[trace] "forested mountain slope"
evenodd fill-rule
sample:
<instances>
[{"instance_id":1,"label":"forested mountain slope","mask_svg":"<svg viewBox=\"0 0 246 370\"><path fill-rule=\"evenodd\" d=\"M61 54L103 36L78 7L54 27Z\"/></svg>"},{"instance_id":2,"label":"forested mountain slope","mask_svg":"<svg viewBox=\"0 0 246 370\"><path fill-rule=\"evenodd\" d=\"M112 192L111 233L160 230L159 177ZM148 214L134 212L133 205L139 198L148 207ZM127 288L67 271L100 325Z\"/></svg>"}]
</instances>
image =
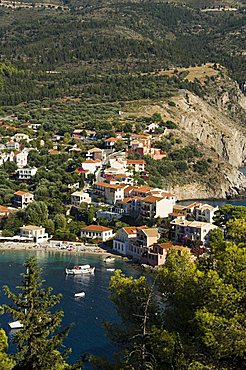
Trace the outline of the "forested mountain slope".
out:
<instances>
[{"instance_id":1,"label":"forested mountain slope","mask_svg":"<svg viewBox=\"0 0 246 370\"><path fill-rule=\"evenodd\" d=\"M246 81L246 67L244 51L246 47L245 35L246 19L243 9L236 12L204 13L199 10L154 0L141 2L135 1L80 1L72 0L65 2L71 10L67 11L48 9L16 9L0 8L0 44L2 61L12 62L19 71L10 76L5 76L5 87L1 93L0 104L14 104L24 100L67 95L82 95L90 90L89 95L104 95L105 80L112 92L118 83L122 84L122 79L129 79L129 74L152 71L173 66L186 66L210 62L215 62L226 66L234 78L240 82ZM112 100L121 98L110 93L108 98Z\"/></svg>"}]
</instances>

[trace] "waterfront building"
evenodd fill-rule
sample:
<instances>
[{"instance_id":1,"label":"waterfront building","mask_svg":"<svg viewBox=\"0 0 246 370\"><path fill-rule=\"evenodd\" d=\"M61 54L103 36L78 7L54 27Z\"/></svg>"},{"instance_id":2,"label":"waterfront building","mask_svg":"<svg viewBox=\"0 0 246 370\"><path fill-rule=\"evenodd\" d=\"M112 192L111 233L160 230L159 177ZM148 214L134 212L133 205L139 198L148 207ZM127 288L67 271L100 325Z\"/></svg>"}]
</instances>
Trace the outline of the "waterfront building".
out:
<instances>
[{"instance_id":1,"label":"waterfront building","mask_svg":"<svg viewBox=\"0 0 246 370\"><path fill-rule=\"evenodd\" d=\"M209 236L211 231L218 227L210 223L204 222L195 221L191 221L180 219L175 219L170 222L170 239L176 242L182 243L186 241L200 242L201 245L206 244L209 240Z\"/></svg>"},{"instance_id":2,"label":"waterfront building","mask_svg":"<svg viewBox=\"0 0 246 370\"><path fill-rule=\"evenodd\" d=\"M131 227L124 227L118 230L113 240L113 250L118 253L126 256L127 254L128 256L129 245L132 240L137 238L137 227L133 226Z\"/></svg>"},{"instance_id":3,"label":"waterfront building","mask_svg":"<svg viewBox=\"0 0 246 370\"><path fill-rule=\"evenodd\" d=\"M40 227L33 225L22 225L24 226L20 227L20 237L24 238L27 240L40 243L44 242L48 240L48 233L45 232L45 228L40 226Z\"/></svg>"},{"instance_id":4,"label":"waterfront building","mask_svg":"<svg viewBox=\"0 0 246 370\"><path fill-rule=\"evenodd\" d=\"M90 225L81 229L81 238L98 239L102 239L100 240L105 241L113 237L113 229L106 227L98 225Z\"/></svg>"},{"instance_id":5,"label":"waterfront building","mask_svg":"<svg viewBox=\"0 0 246 370\"><path fill-rule=\"evenodd\" d=\"M149 228L145 226L143 227L138 227L137 230L137 236L132 241L129 245L128 250L128 255L134 259L132 260L135 260L141 262L143 261L143 257L147 255L148 249L149 247L157 242L159 238L159 234L157 228Z\"/></svg>"}]
</instances>

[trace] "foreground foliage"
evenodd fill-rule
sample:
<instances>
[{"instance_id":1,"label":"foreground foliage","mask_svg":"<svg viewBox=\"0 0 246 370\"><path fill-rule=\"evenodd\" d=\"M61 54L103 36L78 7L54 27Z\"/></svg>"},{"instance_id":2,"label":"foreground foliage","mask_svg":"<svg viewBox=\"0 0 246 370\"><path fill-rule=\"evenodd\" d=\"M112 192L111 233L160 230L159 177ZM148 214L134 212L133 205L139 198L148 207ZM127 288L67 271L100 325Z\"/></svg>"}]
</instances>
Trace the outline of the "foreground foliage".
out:
<instances>
[{"instance_id":1,"label":"foreground foliage","mask_svg":"<svg viewBox=\"0 0 246 370\"><path fill-rule=\"evenodd\" d=\"M16 295L5 285L4 290L10 300L14 303L6 306L7 311L12 315L15 320L19 320L23 325L23 329L16 334L14 341L17 346L17 352L14 356L16 363L14 367L15 370L27 369L34 370L48 369L52 370L81 369L81 363L71 366L66 362L66 358L70 350L60 351L64 347L63 342L69 331L69 327L59 332L59 330L63 316L63 310L54 311L53 307L59 303L61 295L55 295L51 294L53 288L43 288L43 282L40 276L40 269L35 258L31 257L25 262L26 273L22 274L22 285L18 287L19 291Z\"/></svg>"},{"instance_id":2,"label":"foreground foliage","mask_svg":"<svg viewBox=\"0 0 246 370\"><path fill-rule=\"evenodd\" d=\"M232 238L233 232L229 241L225 239L224 234L220 229L213 232L208 253L194 262L188 252L179 255L176 251L171 251L168 256L164 267L160 268L151 286L146 278L142 277L135 279L124 276L120 271L116 271L111 280L110 289L112 299L122 320L121 325L106 324L106 329L109 336L119 347L119 353L113 364L109 364L101 359L91 358L96 369L153 369L157 370L168 369L204 369L208 370L213 369L236 370L245 368L246 342L245 300L246 296L245 284L246 278L246 238L244 225L235 225L231 229L245 234L243 239Z\"/></svg>"}]
</instances>

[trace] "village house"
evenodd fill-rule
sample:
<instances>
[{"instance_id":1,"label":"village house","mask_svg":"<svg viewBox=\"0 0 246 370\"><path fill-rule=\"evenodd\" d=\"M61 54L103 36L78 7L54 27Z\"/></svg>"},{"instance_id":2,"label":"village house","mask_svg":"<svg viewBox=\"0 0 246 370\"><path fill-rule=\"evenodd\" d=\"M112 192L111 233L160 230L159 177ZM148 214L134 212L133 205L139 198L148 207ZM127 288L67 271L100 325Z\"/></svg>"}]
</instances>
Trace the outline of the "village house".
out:
<instances>
[{"instance_id":1,"label":"village house","mask_svg":"<svg viewBox=\"0 0 246 370\"><path fill-rule=\"evenodd\" d=\"M101 160L97 159L96 160L88 159L86 161L81 164L83 170L86 170L93 174L96 172L99 167L101 167L102 163Z\"/></svg>"},{"instance_id":2,"label":"village house","mask_svg":"<svg viewBox=\"0 0 246 370\"><path fill-rule=\"evenodd\" d=\"M161 218L165 218L169 216L167 215L173 211L173 205L172 200L154 196L151 195L144 198L144 199L140 201L141 205L140 215L143 220L153 219L156 218L160 217Z\"/></svg>"},{"instance_id":3,"label":"village house","mask_svg":"<svg viewBox=\"0 0 246 370\"><path fill-rule=\"evenodd\" d=\"M20 145L19 144L19 143L14 141L10 141L5 144L6 148L6 149L11 150L15 150L13 151L18 150L19 150Z\"/></svg>"},{"instance_id":4,"label":"village house","mask_svg":"<svg viewBox=\"0 0 246 370\"><path fill-rule=\"evenodd\" d=\"M19 143L19 142L23 140L29 142L30 140L30 138L27 134L23 133L17 133L12 137L12 141L13 140Z\"/></svg>"},{"instance_id":5,"label":"village house","mask_svg":"<svg viewBox=\"0 0 246 370\"><path fill-rule=\"evenodd\" d=\"M35 167L30 168L32 167L28 168L23 168L17 169L16 174L17 172L18 179L23 180L29 180L33 177L34 177L37 171L37 168Z\"/></svg>"},{"instance_id":6,"label":"village house","mask_svg":"<svg viewBox=\"0 0 246 370\"><path fill-rule=\"evenodd\" d=\"M138 172L139 173L144 172L145 168L145 164L146 164L144 160L140 159L136 160L132 160L128 159L127 162L128 169L134 172Z\"/></svg>"},{"instance_id":7,"label":"village house","mask_svg":"<svg viewBox=\"0 0 246 370\"><path fill-rule=\"evenodd\" d=\"M107 138L105 141L105 145L107 149L111 149L115 147L115 145L119 140L120 142L120 139L116 137L109 137L111 138Z\"/></svg>"},{"instance_id":8,"label":"village house","mask_svg":"<svg viewBox=\"0 0 246 370\"><path fill-rule=\"evenodd\" d=\"M27 160L29 152L24 150L20 152L19 151L15 151L14 153L14 157L13 158L18 168L21 168L27 166L28 161Z\"/></svg>"},{"instance_id":9,"label":"village house","mask_svg":"<svg viewBox=\"0 0 246 370\"><path fill-rule=\"evenodd\" d=\"M81 203L85 203L90 204L91 202L91 198L89 194L85 192L81 191L75 191L75 192L71 194L71 204L75 206L79 206Z\"/></svg>"},{"instance_id":10,"label":"village house","mask_svg":"<svg viewBox=\"0 0 246 370\"><path fill-rule=\"evenodd\" d=\"M196 221L200 221L204 222L213 223L213 219L216 211L218 211L219 208L218 207L214 207L208 204L204 204L200 203L199 205L195 206L193 213Z\"/></svg>"},{"instance_id":11,"label":"village house","mask_svg":"<svg viewBox=\"0 0 246 370\"><path fill-rule=\"evenodd\" d=\"M98 225L90 225L81 229L81 238L96 239L100 239L103 241L105 241L113 237L113 229L106 227Z\"/></svg>"},{"instance_id":12,"label":"village house","mask_svg":"<svg viewBox=\"0 0 246 370\"><path fill-rule=\"evenodd\" d=\"M48 233L46 233L45 228L40 226L40 227L32 225L26 225L28 226L22 225L24 226L20 227L20 237L33 242L40 243L44 242L48 240Z\"/></svg>"},{"instance_id":13,"label":"village house","mask_svg":"<svg viewBox=\"0 0 246 370\"><path fill-rule=\"evenodd\" d=\"M102 149L98 148L94 147L96 148L89 149L86 153L86 157L87 159L98 160L102 161L104 158L104 151Z\"/></svg>"},{"instance_id":14,"label":"village house","mask_svg":"<svg viewBox=\"0 0 246 370\"><path fill-rule=\"evenodd\" d=\"M128 251L128 255L134 259L132 260L142 261L143 257L147 255L148 249L151 245L155 244L159 238L159 234L157 228L138 227L137 230L137 234L136 238L133 239L129 246Z\"/></svg>"},{"instance_id":15,"label":"village house","mask_svg":"<svg viewBox=\"0 0 246 370\"><path fill-rule=\"evenodd\" d=\"M105 202L111 204L115 204L117 200L125 198L124 197L124 188L128 186L123 184L116 185L112 185L107 183L102 182L98 182L94 184L94 195L98 196L99 197L104 198Z\"/></svg>"},{"instance_id":16,"label":"village house","mask_svg":"<svg viewBox=\"0 0 246 370\"><path fill-rule=\"evenodd\" d=\"M8 217L10 213L14 212L14 210L4 206L0 205L0 220Z\"/></svg>"},{"instance_id":17,"label":"village house","mask_svg":"<svg viewBox=\"0 0 246 370\"><path fill-rule=\"evenodd\" d=\"M137 227L133 226L131 227L124 227L118 230L113 240L113 250L118 253L126 256L128 253L129 245L132 240L137 238Z\"/></svg>"},{"instance_id":18,"label":"village house","mask_svg":"<svg viewBox=\"0 0 246 370\"><path fill-rule=\"evenodd\" d=\"M170 239L176 242L182 243L186 241L200 242L201 245L208 243L210 232L217 228L217 226L207 222L191 221L179 219L175 219L170 222Z\"/></svg>"},{"instance_id":19,"label":"village house","mask_svg":"<svg viewBox=\"0 0 246 370\"><path fill-rule=\"evenodd\" d=\"M190 249L185 247L174 245L172 243L168 242L166 243L158 243L154 244L148 248L147 256L145 261L144 262L154 267L160 266L165 264L167 255L168 255L168 251L172 250L177 250L180 255L185 252L186 253L190 253Z\"/></svg>"},{"instance_id":20,"label":"village house","mask_svg":"<svg viewBox=\"0 0 246 370\"><path fill-rule=\"evenodd\" d=\"M23 191L18 191L14 193L13 204L16 208L25 208L26 206L34 201L34 196L32 193Z\"/></svg>"}]
</instances>

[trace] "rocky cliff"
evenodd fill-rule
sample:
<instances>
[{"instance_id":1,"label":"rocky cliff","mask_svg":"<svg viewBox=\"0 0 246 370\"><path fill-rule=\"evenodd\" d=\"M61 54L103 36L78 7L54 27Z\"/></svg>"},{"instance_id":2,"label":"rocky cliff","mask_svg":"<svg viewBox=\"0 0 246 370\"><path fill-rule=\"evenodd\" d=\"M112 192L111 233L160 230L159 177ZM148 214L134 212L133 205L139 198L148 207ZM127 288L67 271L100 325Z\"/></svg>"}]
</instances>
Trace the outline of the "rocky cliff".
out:
<instances>
[{"instance_id":1,"label":"rocky cliff","mask_svg":"<svg viewBox=\"0 0 246 370\"><path fill-rule=\"evenodd\" d=\"M203 98L185 90L180 91L179 95L172 99L176 105L172 107L166 102L162 102L156 105L152 105L145 108L146 114L153 114L155 111L161 113L164 119L171 120L178 123L179 127L176 133L182 140L183 143L196 143L209 157L213 158L213 164L210 172L208 175L187 183L172 185L168 188L177 194L179 199L206 198L219 198L234 197L246 192L246 177L238 169L246 163L246 98L240 91L235 82L228 79L224 81L214 82L214 86L208 86L207 92Z\"/></svg>"}]
</instances>

